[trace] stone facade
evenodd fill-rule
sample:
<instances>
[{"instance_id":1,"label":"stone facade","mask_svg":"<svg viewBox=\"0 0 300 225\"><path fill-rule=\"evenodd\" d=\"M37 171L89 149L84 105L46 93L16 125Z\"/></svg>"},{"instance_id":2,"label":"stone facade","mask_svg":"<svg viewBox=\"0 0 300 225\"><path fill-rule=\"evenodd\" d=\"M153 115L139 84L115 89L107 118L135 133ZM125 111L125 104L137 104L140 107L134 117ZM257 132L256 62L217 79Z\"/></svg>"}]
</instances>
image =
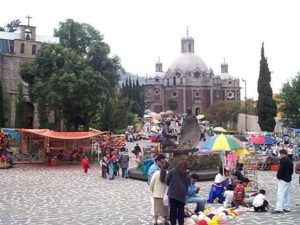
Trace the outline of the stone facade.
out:
<instances>
[{"instance_id":1,"label":"stone facade","mask_svg":"<svg viewBox=\"0 0 300 225\"><path fill-rule=\"evenodd\" d=\"M168 101L172 96L176 99L178 106L174 113L181 113L186 112L188 108L192 109L193 113L197 115L205 113L211 105L220 100L232 101L235 100L240 100L240 80L228 74L228 65L224 62L221 66L221 74L215 75L212 69L208 69L203 60L194 53L194 39L188 36L181 39L181 54L168 69L167 72L163 72L161 62L156 62L156 72L151 76L146 78L146 84L144 85L145 97L145 105L154 112L169 111Z\"/></svg>"},{"instance_id":2,"label":"stone facade","mask_svg":"<svg viewBox=\"0 0 300 225\"><path fill-rule=\"evenodd\" d=\"M22 79L20 75L20 65L26 61L32 61L36 56L37 52L41 47L43 42L47 40L51 40L54 42L59 42L51 37L36 36L36 27L21 24L19 33L4 32L0 32L0 79L2 83L3 94L5 103L6 127L15 127L16 107L18 96L18 88L20 84L23 86L23 92L26 103L24 114L27 122L26 128L39 128L39 123L37 109L37 105L31 102L28 93L28 86Z\"/></svg>"}]
</instances>

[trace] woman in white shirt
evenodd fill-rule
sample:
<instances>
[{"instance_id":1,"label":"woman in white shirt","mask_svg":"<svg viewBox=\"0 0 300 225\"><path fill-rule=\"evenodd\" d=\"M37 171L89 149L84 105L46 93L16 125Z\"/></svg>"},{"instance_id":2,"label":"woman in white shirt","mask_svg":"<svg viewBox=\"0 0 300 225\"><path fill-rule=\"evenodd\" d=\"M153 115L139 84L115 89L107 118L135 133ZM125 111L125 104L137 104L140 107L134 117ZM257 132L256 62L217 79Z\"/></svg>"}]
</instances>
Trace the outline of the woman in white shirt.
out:
<instances>
[{"instance_id":1,"label":"woman in white shirt","mask_svg":"<svg viewBox=\"0 0 300 225\"><path fill-rule=\"evenodd\" d=\"M170 225L167 221L168 213L168 206L163 205L163 200L167 187L165 180L167 172L168 166L169 168L169 164L166 160L162 165L160 170L155 172L151 179L151 181L149 185L150 190L152 193L154 200L154 225L158 225L158 217L161 216L164 218L164 225Z\"/></svg>"}]
</instances>

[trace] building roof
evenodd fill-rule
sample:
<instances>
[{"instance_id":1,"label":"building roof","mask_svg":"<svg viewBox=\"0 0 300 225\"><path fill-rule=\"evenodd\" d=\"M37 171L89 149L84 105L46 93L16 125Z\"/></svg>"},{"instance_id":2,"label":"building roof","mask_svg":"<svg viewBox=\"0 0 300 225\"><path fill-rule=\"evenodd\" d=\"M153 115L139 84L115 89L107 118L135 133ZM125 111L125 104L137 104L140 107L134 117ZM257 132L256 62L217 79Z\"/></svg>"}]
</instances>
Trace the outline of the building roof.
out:
<instances>
[{"instance_id":1,"label":"building roof","mask_svg":"<svg viewBox=\"0 0 300 225\"><path fill-rule=\"evenodd\" d=\"M163 78L165 76L165 72L156 72L154 73L148 76L150 77L147 78L151 79L159 77L159 78Z\"/></svg>"},{"instance_id":2,"label":"building roof","mask_svg":"<svg viewBox=\"0 0 300 225\"><path fill-rule=\"evenodd\" d=\"M0 39L10 40L21 39L21 33L13 32L0 31ZM50 36L37 35L36 37L36 41L39 42L55 43L59 43L59 38Z\"/></svg>"}]
</instances>

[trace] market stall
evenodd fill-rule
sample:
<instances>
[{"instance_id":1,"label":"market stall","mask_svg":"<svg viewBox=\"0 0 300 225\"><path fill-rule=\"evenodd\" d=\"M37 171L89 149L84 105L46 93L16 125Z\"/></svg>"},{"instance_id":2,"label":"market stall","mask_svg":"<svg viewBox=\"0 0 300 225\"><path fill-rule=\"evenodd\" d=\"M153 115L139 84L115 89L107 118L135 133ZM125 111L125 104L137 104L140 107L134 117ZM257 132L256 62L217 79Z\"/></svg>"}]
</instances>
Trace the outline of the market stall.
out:
<instances>
[{"instance_id":1,"label":"market stall","mask_svg":"<svg viewBox=\"0 0 300 225\"><path fill-rule=\"evenodd\" d=\"M16 155L18 162L47 162L51 163L56 164L57 161L76 161L80 160L83 155L87 154L87 152L91 150L92 146L91 138L103 135L105 133L100 131L76 132L57 132L46 129L18 129L21 135L19 149L18 154Z\"/></svg>"}]
</instances>

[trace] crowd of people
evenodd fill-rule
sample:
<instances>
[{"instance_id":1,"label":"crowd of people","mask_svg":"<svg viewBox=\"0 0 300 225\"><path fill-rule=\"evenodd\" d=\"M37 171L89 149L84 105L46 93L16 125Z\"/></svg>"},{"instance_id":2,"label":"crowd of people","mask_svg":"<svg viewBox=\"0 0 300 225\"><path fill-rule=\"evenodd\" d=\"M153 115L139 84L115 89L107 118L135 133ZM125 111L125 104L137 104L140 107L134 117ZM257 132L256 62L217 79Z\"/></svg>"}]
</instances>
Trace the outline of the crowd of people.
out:
<instances>
[{"instance_id":1,"label":"crowd of people","mask_svg":"<svg viewBox=\"0 0 300 225\"><path fill-rule=\"evenodd\" d=\"M267 197L266 189L258 189L254 192L249 189L253 185L251 180L242 173L243 165L238 163L234 172L231 172L222 167L212 183L208 199L205 198L199 194L200 187L198 182L200 177L194 173L190 174L187 168L187 164L185 160L179 161L174 168L169 170L169 164L165 156L161 154L156 157L153 163L149 168L147 173L149 188L151 192L151 212L153 216L153 224L157 225L159 216L163 216L164 225L170 224L167 219L169 215L171 225L183 225L186 211L186 204L195 203L195 209L194 214L196 215L205 210L208 204L218 204L226 208L237 208L242 206L248 208L252 208L253 212L264 212L268 211L273 207L272 213L290 212L291 190L291 182L294 169L293 162L284 148L279 151L280 159L279 170L277 171L278 187L277 185L276 206L271 206ZM296 162L295 173L300 174L300 162ZM299 177L299 185L300 183L300 176Z\"/></svg>"},{"instance_id":2,"label":"crowd of people","mask_svg":"<svg viewBox=\"0 0 300 225\"><path fill-rule=\"evenodd\" d=\"M115 177L120 175L120 168L121 170L121 174L122 178L128 178L129 157L128 153L128 149L127 149L124 144L121 149L117 150L108 151L104 152L102 157L100 161L100 165L102 178L106 179L113 180ZM81 162L84 173L88 173L89 165L89 158L86 156L84 156Z\"/></svg>"}]
</instances>

